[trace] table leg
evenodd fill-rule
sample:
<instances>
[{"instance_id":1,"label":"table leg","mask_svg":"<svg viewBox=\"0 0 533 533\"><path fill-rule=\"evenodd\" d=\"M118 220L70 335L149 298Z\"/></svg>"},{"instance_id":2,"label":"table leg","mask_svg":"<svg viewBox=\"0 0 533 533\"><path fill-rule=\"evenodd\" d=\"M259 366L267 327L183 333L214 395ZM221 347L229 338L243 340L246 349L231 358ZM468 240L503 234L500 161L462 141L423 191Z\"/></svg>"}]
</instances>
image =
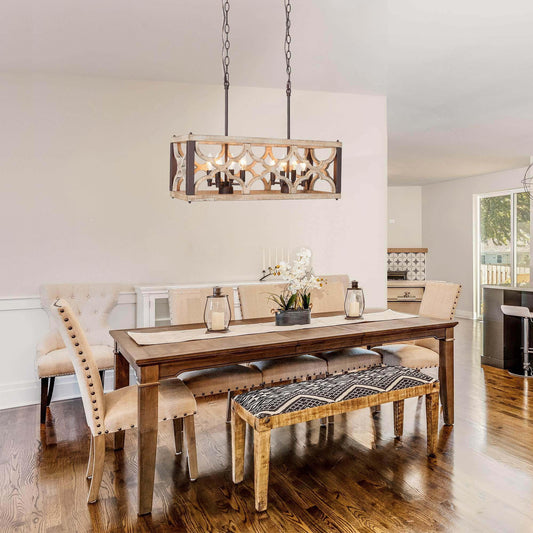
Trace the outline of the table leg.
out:
<instances>
[{"instance_id":1,"label":"table leg","mask_svg":"<svg viewBox=\"0 0 533 533\"><path fill-rule=\"evenodd\" d=\"M447 328L445 338L439 340L439 368L440 394L443 411L443 416L445 425L454 425L454 328Z\"/></svg>"},{"instance_id":2,"label":"table leg","mask_svg":"<svg viewBox=\"0 0 533 533\"><path fill-rule=\"evenodd\" d=\"M159 368L155 367L142 367L141 382L138 386L138 507L138 515L151 514L152 508L158 428L158 388Z\"/></svg>"},{"instance_id":3,"label":"table leg","mask_svg":"<svg viewBox=\"0 0 533 533\"><path fill-rule=\"evenodd\" d=\"M129 363L120 352L117 346L115 344L115 358L114 381L114 389L116 390L125 387L129 385ZM114 433L114 450L121 450L124 446L125 430Z\"/></svg>"}]
</instances>

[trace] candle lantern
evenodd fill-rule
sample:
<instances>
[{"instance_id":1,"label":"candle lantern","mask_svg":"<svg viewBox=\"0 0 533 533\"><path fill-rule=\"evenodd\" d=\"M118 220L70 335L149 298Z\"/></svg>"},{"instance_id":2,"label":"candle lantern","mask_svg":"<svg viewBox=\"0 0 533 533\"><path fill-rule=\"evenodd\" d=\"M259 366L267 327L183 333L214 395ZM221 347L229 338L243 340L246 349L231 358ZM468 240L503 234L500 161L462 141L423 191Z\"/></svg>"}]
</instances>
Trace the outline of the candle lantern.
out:
<instances>
[{"instance_id":1,"label":"candle lantern","mask_svg":"<svg viewBox=\"0 0 533 533\"><path fill-rule=\"evenodd\" d=\"M223 294L221 287L213 287L213 294L207 297L204 313L204 321L207 328L207 332L224 332L228 331L231 318L231 311L228 296Z\"/></svg>"},{"instance_id":2,"label":"candle lantern","mask_svg":"<svg viewBox=\"0 0 533 533\"><path fill-rule=\"evenodd\" d=\"M363 314L365 306L364 292L358 285L358 281L351 281L351 287L347 288L344 307L345 309L346 319L354 319L361 318Z\"/></svg>"}]
</instances>

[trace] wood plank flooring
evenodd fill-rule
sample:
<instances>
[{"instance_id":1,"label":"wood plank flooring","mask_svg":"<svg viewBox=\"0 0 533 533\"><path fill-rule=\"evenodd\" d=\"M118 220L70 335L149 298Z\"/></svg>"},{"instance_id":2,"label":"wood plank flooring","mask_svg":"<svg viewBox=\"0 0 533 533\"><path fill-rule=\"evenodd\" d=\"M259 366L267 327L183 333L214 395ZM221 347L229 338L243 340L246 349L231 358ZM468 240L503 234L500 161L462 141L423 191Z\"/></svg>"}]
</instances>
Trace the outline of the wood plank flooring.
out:
<instances>
[{"instance_id":1,"label":"wood plank flooring","mask_svg":"<svg viewBox=\"0 0 533 533\"><path fill-rule=\"evenodd\" d=\"M124 451L113 452L111 437L107 443L105 470L98 504L86 505L88 483L84 477L90 442L80 399L52 403L47 426L40 430L38 406L0 411L0 531L82 532L87 531L294 532L397 532L461 531L533 532L533 399L528 387L533 388L533 383L489 367L480 368L481 325L463 319L457 329L456 356L456 423L453 429L440 425L437 458L426 459L424 402L414 399L405 401L405 425L403 442L394 441L392 405L383 406L381 414L375 419L365 410L336 417L335 425L328 430L315 421L273 431L269 503L268 511L257 514L254 509L251 436L248 432L244 482L236 487L231 480L231 429L225 422L225 399L198 402L197 431L199 479L193 483L188 482L185 456L175 456L172 422L160 424L153 513L143 518L136 515L136 430L127 431Z\"/></svg>"}]
</instances>

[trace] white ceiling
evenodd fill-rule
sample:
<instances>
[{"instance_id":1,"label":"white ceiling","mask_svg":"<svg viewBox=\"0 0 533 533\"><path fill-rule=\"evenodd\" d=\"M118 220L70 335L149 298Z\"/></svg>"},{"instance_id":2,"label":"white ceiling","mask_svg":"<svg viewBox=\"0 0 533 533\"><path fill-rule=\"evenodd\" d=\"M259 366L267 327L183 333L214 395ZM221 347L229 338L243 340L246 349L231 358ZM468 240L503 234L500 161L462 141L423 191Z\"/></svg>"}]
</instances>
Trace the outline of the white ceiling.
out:
<instances>
[{"instance_id":1,"label":"white ceiling","mask_svg":"<svg viewBox=\"0 0 533 533\"><path fill-rule=\"evenodd\" d=\"M416 184L526 166L533 149L533 0L324 0L293 0L293 88L388 95L389 120L389 177L392 184ZM0 70L47 72L217 84L221 83L221 2L217 0L1 0L0 12L3 28L0 34ZM283 52L284 16L282 0L231 0L231 84L284 88L285 77Z\"/></svg>"}]
</instances>

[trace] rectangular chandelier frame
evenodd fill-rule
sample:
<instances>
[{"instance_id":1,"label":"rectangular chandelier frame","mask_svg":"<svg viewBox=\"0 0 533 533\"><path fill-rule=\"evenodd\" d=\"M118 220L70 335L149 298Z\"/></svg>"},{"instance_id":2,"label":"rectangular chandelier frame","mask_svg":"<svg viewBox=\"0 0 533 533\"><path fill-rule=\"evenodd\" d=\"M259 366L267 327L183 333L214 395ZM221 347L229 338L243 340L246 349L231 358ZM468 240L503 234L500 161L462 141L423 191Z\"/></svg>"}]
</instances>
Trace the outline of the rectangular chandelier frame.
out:
<instances>
[{"instance_id":1,"label":"rectangular chandelier frame","mask_svg":"<svg viewBox=\"0 0 533 533\"><path fill-rule=\"evenodd\" d=\"M169 185L171 197L189 201L244 200L315 199L337 199L341 198L342 143L321 141L193 135L173 136L170 145L170 181Z\"/></svg>"}]
</instances>

